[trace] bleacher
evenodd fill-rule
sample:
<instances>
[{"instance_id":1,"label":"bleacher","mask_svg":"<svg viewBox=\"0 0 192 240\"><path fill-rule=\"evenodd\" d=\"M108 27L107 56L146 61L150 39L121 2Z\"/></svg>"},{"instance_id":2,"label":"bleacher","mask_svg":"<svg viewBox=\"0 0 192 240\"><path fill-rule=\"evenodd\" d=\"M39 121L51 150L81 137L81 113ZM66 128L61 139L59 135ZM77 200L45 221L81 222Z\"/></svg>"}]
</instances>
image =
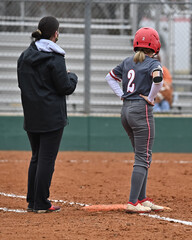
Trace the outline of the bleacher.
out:
<instances>
[{"instance_id":1,"label":"bleacher","mask_svg":"<svg viewBox=\"0 0 192 240\"><path fill-rule=\"evenodd\" d=\"M91 64L90 91L90 113L103 113L112 114L119 113L122 102L114 94L105 81L105 77L108 72L125 58L133 53L132 48L132 37L123 35L91 35ZM22 110L20 96L20 91L17 85L17 77L16 70L17 60L22 51L28 47L31 41L30 37L31 33L27 32L23 33L17 32L0 32L0 113L16 113L21 114ZM75 93L67 98L68 110L71 113L83 113L86 99L84 99L85 94L84 91L84 34L60 34L58 44L66 50L66 62L68 70L76 73L80 79ZM173 75L174 96L174 100L171 113L177 113L181 114L192 113L192 75Z\"/></svg>"}]
</instances>

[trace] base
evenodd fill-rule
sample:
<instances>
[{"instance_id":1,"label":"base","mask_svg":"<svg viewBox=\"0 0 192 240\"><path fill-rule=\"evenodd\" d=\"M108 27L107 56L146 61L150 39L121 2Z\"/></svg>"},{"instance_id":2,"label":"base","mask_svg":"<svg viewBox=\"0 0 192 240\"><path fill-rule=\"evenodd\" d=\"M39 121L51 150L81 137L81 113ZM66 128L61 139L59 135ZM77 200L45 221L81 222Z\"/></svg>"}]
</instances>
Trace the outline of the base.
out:
<instances>
[{"instance_id":1,"label":"base","mask_svg":"<svg viewBox=\"0 0 192 240\"><path fill-rule=\"evenodd\" d=\"M86 211L93 212L108 211L122 211L126 210L127 204L112 204L108 205L92 205L83 207L82 209Z\"/></svg>"}]
</instances>

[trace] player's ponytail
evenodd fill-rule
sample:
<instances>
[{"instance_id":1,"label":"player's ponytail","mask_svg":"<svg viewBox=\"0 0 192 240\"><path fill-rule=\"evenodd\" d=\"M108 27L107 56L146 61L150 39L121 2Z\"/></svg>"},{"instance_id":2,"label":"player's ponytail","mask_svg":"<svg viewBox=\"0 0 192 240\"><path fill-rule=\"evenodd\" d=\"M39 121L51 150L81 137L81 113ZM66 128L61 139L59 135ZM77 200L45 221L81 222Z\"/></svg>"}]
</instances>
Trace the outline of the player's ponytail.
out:
<instances>
[{"instance_id":1,"label":"player's ponytail","mask_svg":"<svg viewBox=\"0 0 192 240\"><path fill-rule=\"evenodd\" d=\"M134 56L134 61L135 63L142 62L144 61L145 57L145 53L141 50L139 51L137 51Z\"/></svg>"},{"instance_id":2,"label":"player's ponytail","mask_svg":"<svg viewBox=\"0 0 192 240\"><path fill-rule=\"evenodd\" d=\"M135 63L142 62L145 60L145 55L149 55L149 56L155 53L154 52L152 49L146 48L138 48L138 49L134 56L134 61Z\"/></svg>"}]
</instances>

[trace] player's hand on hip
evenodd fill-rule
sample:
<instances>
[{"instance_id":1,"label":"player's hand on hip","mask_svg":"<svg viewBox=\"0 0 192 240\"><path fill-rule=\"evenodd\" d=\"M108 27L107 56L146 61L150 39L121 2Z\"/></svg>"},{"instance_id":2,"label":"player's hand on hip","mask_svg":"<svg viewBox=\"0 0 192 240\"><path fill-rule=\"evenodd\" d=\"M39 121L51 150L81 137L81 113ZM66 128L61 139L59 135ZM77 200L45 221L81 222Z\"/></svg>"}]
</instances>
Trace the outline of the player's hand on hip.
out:
<instances>
[{"instance_id":1,"label":"player's hand on hip","mask_svg":"<svg viewBox=\"0 0 192 240\"><path fill-rule=\"evenodd\" d=\"M141 94L139 95L148 103L153 106L154 106L154 101L150 102L152 101L149 101L148 96L145 96Z\"/></svg>"}]
</instances>

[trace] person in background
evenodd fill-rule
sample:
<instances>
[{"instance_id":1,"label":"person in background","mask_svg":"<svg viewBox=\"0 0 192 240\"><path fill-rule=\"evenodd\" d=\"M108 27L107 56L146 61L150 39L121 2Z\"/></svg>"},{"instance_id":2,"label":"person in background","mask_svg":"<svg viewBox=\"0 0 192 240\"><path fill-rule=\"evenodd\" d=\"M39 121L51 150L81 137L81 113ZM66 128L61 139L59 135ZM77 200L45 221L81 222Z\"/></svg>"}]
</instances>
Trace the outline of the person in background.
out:
<instances>
[{"instance_id":1,"label":"person in background","mask_svg":"<svg viewBox=\"0 0 192 240\"><path fill-rule=\"evenodd\" d=\"M49 190L54 170L55 162L58 152L64 128L68 122L67 118L66 95L72 94L75 90L78 78L75 74L67 71L65 61L65 51L56 44L59 34L59 21L54 17L50 16L46 16L39 21L38 28L31 36L36 39L31 44L21 55L18 60L17 67L18 81L18 85L21 91L21 95L24 117L24 129L27 133L31 145L32 155L28 171L28 187L27 198L28 206L27 211L30 212L42 213L59 211L60 207L52 205L48 199L50 194Z\"/></svg>"},{"instance_id":2,"label":"person in background","mask_svg":"<svg viewBox=\"0 0 192 240\"><path fill-rule=\"evenodd\" d=\"M162 66L163 72L163 80L164 80L162 88L160 90L157 95L155 99L155 103L154 108L153 107L154 112L169 112L172 105L173 97L173 90L172 81L172 77L168 69L164 66ZM160 56L159 54L155 57L161 62Z\"/></svg>"}]
</instances>

